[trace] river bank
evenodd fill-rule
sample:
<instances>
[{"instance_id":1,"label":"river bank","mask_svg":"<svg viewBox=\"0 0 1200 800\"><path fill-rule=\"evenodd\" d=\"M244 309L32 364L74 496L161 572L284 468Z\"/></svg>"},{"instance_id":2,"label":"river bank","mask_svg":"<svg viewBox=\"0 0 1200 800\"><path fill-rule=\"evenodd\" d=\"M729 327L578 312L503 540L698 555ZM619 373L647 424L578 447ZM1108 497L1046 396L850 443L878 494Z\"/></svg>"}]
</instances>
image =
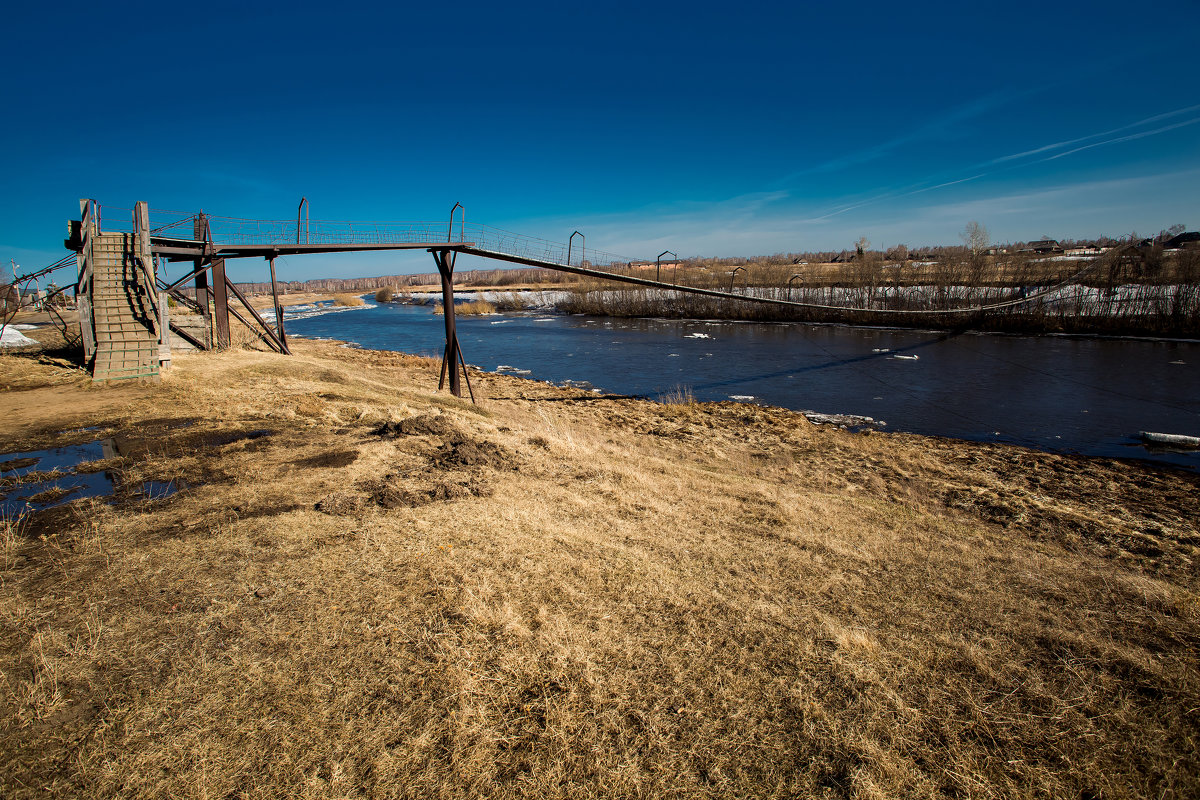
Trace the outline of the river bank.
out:
<instances>
[{"instance_id":1,"label":"river bank","mask_svg":"<svg viewBox=\"0 0 1200 800\"><path fill-rule=\"evenodd\" d=\"M465 289L455 292L458 303L490 303L496 311L536 310L627 319L693 319L750 322L791 322L955 331L971 330L1026 335L1052 334L1173 338L1191 339L1200 336L1200 285L1115 287L1112 291L1083 285L1065 285L1031 303L989 307L1014 302L1041 288L941 287L926 286L850 288L838 287L738 288L746 299L717 298L663 289L576 287L529 290ZM428 305L441 303L441 291L424 290L396 294L394 302ZM753 298L808 304L796 307L757 301ZM728 287L707 287L728 292Z\"/></svg>"},{"instance_id":2,"label":"river bank","mask_svg":"<svg viewBox=\"0 0 1200 800\"><path fill-rule=\"evenodd\" d=\"M6 526L2 577L0 779L5 797L70 796L642 796L1191 796L1198 785L1200 586L1196 576L1200 487L1194 475L1137 464L898 434L849 434L777 408L737 404L651 403L475 371L476 406L436 392L437 361L297 339L293 358L249 350L179 356L160 384L94 388L78 368L54 356L0 356L0 452L11 454L107 439L112 455L84 468L112 475L114 498L83 498Z\"/></svg>"},{"instance_id":3,"label":"river bank","mask_svg":"<svg viewBox=\"0 0 1200 800\"><path fill-rule=\"evenodd\" d=\"M988 442L1004 441L1054 451L1123 458L1145 458L1198 470L1200 453L1175 453L1147 447L1137 434L1146 430L1200 436L1200 344L1186 341L1062 336L1039 337L795 323L746 323L711 320L633 319L566 315L544 310L460 317L457 330L465 360L484 369L621 394L660 398L686 391L700 401L734 400L811 412L868 417L888 423L886 429ZM427 307L369 302L365 308L340 312L332 306L290 313L289 331L303 335L351 341L364 348L433 355L444 349L444 322Z\"/></svg>"}]
</instances>

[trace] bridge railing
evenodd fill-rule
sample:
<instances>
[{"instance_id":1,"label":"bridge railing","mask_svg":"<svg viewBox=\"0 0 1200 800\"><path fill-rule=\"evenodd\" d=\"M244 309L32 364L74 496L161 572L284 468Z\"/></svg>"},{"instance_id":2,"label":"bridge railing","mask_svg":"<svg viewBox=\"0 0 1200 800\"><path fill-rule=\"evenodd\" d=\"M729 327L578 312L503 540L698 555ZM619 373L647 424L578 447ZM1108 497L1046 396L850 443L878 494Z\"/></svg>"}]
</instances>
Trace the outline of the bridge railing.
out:
<instances>
[{"instance_id":1,"label":"bridge railing","mask_svg":"<svg viewBox=\"0 0 1200 800\"><path fill-rule=\"evenodd\" d=\"M484 225L473 226L467 225L468 237L474 236L475 249L555 264L605 270L627 268L633 259L599 250L515 233Z\"/></svg>"},{"instance_id":2,"label":"bridge railing","mask_svg":"<svg viewBox=\"0 0 1200 800\"><path fill-rule=\"evenodd\" d=\"M590 268L603 271L625 271L634 259L584 246L586 239L576 243L547 240L476 223L300 220L269 220L207 215L210 236L215 244L278 245L292 244L371 245L431 243L472 243L475 249L551 264ZM151 208L150 228L153 234L191 240L195 235L195 213L171 211ZM103 209L104 231L131 232L131 210L106 205Z\"/></svg>"},{"instance_id":3,"label":"bridge railing","mask_svg":"<svg viewBox=\"0 0 1200 800\"><path fill-rule=\"evenodd\" d=\"M376 222L265 220L208 215L207 219L212 240L216 245L281 245L297 243L320 245L374 245L432 243L472 243L475 249L547 263L604 270L626 269L632 259L592 248L520 234L476 223L416 222ZM159 212L152 220L152 229L157 234L189 239L193 237L195 215L183 215L176 212Z\"/></svg>"},{"instance_id":4,"label":"bridge railing","mask_svg":"<svg viewBox=\"0 0 1200 800\"><path fill-rule=\"evenodd\" d=\"M306 244L351 245L357 244L372 245L405 244L447 241L447 224L428 222L356 222L316 220L299 222L292 220L260 220L209 216L209 227L214 244L280 245L298 243Z\"/></svg>"}]
</instances>

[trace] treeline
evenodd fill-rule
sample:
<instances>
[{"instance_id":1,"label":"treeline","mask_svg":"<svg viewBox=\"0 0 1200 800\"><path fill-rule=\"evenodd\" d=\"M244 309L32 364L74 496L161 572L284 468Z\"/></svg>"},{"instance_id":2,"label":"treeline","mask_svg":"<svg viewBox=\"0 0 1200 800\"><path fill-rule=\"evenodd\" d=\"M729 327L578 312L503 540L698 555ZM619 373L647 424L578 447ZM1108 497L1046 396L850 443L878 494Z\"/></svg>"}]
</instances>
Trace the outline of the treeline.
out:
<instances>
[{"instance_id":1,"label":"treeline","mask_svg":"<svg viewBox=\"0 0 1200 800\"><path fill-rule=\"evenodd\" d=\"M810 269L766 260L729 269L683 263L674 278L680 285L806 304L800 307L719 298L661 289L624 288L602 280L580 283L560 306L564 312L625 317L662 317L786 321L939 328L979 328L1004 332L1200 336L1200 250L1171 253L1124 246L1091 261L1010 257L944 257L925 264L892 265L870 255L832 271L825 265L809 265ZM1023 301L999 308L983 308L1015 301Z\"/></svg>"}]
</instances>

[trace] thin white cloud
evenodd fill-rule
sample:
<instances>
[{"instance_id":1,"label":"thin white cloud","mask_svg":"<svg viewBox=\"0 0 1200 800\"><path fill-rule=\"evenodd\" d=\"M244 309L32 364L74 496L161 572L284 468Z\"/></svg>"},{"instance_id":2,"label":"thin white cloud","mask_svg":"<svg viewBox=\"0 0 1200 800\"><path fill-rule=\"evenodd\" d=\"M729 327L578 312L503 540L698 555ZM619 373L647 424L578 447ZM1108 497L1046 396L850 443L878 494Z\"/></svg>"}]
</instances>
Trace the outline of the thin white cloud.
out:
<instances>
[{"instance_id":1,"label":"thin white cloud","mask_svg":"<svg viewBox=\"0 0 1200 800\"><path fill-rule=\"evenodd\" d=\"M1086 150L1098 147L1140 139L1199 123L1200 117L1151 130L1128 135L1085 145L1041 159L1032 163L1039 163L1056 159Z\"/></svg>"},{"instance_id":2,"label":"thin white cloud","mask_svg":"<svg viewBox=\"0 0 1200 800\"><path fill-rule=\"evenodd\" d=\"M863 207L889 200L906 197L977 180L998 173L1046 162L1098 147L1142 139L1192 125L1200 121L1199 117L1149 130L1079 146L1047 157L1022 163L1013 163L1001 168L926 186L918 184L902 189L885 189L873 197L836 207L827 212L810 218L810 221L824 221ZM1068 145L1125 130L1129 130L1199 109L1199 104L1152 116L1124 126L1088 136L1044 146L1022 153L1002 157L978 164L975 168L984 167L1017 160L1024 156L1046 152Z\"/></svg>"},{"instance_id":3,"label":"thin white cloud","mask_svg":"<svg viewBox=\"0 0 1200 800\"><path fill-rule=\"evenodd\" d=\"M837 172L850 167L880 159L906 145L928 140L944 138L946 129L953 125L978 117L1010 102L1024 94L1008 91L998 91L951 109L938 117L904 134L851 153L793 171L776 181L776 185L783 185L807 175Z\"/></svg>"},{"instance_id":4,"label":"thin white cloud","mask_svg":"<svg viewBox=\"0 0 1200 800\"><path fill-rule=\"evenodd\" d=\"M1154 229L1175 222L1181 200L1200 177L1200 168L1175 172L1056 186L1036 191L1014 192L977 197L963 201L883 205L868 218L861 214L833 218L812 216L782 205L767 207L749 196L710 204L691 203L683 210L643 209L632 213L577 220L588 229L588 242L604 250L646 259L666 248L683 255L729 256L851 248L855 239L864 234L878 244L908 243L915 245L954 243L966 220L977 219L989 226L996 241L1027 239L1049 231L1060 237L1114 235L1134 229ZM547 226L535 220L524 223L534 232Z\"/></svg>"},{"instance_id":5,"label":"thin white cloud","mask_svg":"<svg viewBox=\"0 0 1200 800\"><path fill-rule=\"evenodd\" d=\"M992 165L1020 159L1071 146L1093 139L1137 128L1183 114L1200 110L1200 105L1193 105L1148 117L1119 127L1077 138L1049 144L1030 150L1001 157L985 162L984 166ZM1168 127L1161 130L1168 130L1172 128Z\"/></svg>"}]
</instances>

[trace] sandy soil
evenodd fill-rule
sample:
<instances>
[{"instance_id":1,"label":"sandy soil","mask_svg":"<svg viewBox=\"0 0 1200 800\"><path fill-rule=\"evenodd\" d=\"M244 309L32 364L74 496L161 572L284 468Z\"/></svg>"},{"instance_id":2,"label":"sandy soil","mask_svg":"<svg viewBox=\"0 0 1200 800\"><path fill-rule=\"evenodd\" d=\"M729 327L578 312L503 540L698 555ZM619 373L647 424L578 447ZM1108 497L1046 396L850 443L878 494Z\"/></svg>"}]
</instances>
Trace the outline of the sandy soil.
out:
<instances>
[{"instance_id":1,"label":"sandy soil","mask_svg":"<svg viewBox=\"0 0 1200 800\"><path fill-rule=\"evenodd\" d=\"M280 302L285 306L303 305L320 302L326 302L333 299L335 293L321 293L298 292L280 295ZM269 293L264 294L255 294L247 295L247 298L255 309L269 309L273 307L273 296Z\"/></svg>"},{"instance_id":2,"label":"sandy soil","mask_svg":"<svg viewBox=\"0 0 1200 800\"><path fill-rule=\"evenodd\" d=\"M663 405L472 373L478 405L436 392L437 362L298 340L292 358L250 350L179 356L161 383L96 389L65 354L0 355L0 454L112 436L119 457L85 466L112 474L117 488L109 501L83 499L5 525L0 576L0 795L7 797L1193 797L1200 791L1200 592L1195 561L1200 543L1200 480L1188 473L896 434L856 434L811 424L794 412L729 403ZM145 480L181 488L165 500L145 497Z\"/></svg>"}]
</instances>

